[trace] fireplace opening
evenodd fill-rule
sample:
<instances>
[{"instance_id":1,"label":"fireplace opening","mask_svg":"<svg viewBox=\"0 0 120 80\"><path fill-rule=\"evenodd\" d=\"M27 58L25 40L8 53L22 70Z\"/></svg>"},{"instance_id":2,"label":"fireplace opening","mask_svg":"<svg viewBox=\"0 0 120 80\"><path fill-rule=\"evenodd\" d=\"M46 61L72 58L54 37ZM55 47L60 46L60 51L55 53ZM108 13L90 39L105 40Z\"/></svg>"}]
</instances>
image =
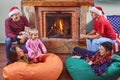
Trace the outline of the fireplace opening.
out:
<instances>
[{"instance_id":1,"label":"fireplace opening","mask_svg":"<svg viewBox=\"0 0 120 80\"><path fill-rule=\"evenodd\" d=\"M71 28L71 18L72 14L70 13L63 13L59 12L57 13L46 13L46 36L49 38L64 38L68 39L72 37L72 34L71 31L72 33Z\"/></svg>"}]
</instances>

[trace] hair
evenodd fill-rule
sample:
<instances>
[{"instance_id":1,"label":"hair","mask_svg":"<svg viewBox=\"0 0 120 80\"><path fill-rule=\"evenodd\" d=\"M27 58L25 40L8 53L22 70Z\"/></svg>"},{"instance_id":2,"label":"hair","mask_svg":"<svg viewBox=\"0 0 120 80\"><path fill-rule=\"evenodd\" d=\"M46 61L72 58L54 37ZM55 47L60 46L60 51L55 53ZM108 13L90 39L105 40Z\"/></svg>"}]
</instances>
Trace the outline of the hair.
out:
<instances>
[{"instance_id":1,"label":"hair","mask_svg":"<svg viewBox=\"0 0 120 80\"><path fill-rule=\"evenodd\" d=\"M16 51L16 47L18 46L15 46L11 47L9 51L8 56L10 60L10 63L9 64L13 63L17 61L18 61L18 56Z\"/></svg>"},{"instance_id":2,"label":"hair","mask_svg":"<svg viewBox=\"0 0 120 80\"><path fill-rule=\"evenodd\" d=\"M102 44L100 45L104 47L106 51L110 51L111 53L112 49L112 43L110 42L102 42L104 43L100 43Z\"/></svg>"},{"instance_id":3,"label":"hair","mask_svg":"<svg viewBox=\"0 0 120 80\"><path fill-rule=\"evenodd\" d=\"M38 34L38 30L35 28L30 29L28 30L29 34L29 38L31 38L32 35Z\"/></svg>"},{"instance_id":4,"label":"hair","mask_svg":"<svg viewBox=\"0 0 120 80\"><path fill-rule=\"evenodd\" d=\"M31 35L34 34L32 35L37 34L38 34L38 30L35 28L33 28L29 30L29 34Z\"/></svg>"}]
</instances>

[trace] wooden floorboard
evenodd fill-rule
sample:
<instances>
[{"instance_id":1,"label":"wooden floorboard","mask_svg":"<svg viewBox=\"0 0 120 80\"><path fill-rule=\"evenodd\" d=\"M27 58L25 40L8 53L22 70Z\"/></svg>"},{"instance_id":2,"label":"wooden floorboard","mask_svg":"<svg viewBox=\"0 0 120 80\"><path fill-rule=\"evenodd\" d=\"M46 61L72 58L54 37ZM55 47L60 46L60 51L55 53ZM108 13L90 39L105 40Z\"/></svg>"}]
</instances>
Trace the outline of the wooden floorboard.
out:
<instances>
[{"instance_id":1,"label":"wooden floorboard","mask_svg":"<svg viewBox=\"0 0 120 80\"><path fill-rule=\"evenodd\" d=\"M0 44L0 80L4 80L3 77L2 72L3 68L6 64L5 49L5 48L4 44Z\"/></svg>"},{"instance_id":2,"label":"wooden floorboard","mask_svg":"<svg viewBox=\"0 0 120 80\"><path fill-rule=\"evenodd\" d=\"M58 55L61 59L63 63L64 66L63 71L58 80L72 80L72 79L67 71L65 67L65 63L64 63L66 59L70 54L69 52L69 54L67 53L68 54L64 53L60 54L62 53L58 54L59 53L55 54ZM6 63L6 57L5 52L5 48L4 44L0 44L0 80L4 80L2 74L3 67L5 67ZM120 80L120 78L118 79L119 80Z\"/></svg>"}]
</instances>

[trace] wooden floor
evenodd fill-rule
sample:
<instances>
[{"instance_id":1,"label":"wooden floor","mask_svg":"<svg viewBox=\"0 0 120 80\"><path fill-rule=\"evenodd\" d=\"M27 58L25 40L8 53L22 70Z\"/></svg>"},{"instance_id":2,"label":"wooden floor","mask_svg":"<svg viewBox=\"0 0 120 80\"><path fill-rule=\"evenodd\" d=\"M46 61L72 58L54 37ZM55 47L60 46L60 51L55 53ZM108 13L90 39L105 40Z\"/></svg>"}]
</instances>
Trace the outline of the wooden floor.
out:
<instances>
[{"instance_id":1,"label":"wooden floor","mask_svg":"<svg viewBox=\"0 0 120 80\"><path fill-rule=\"evenodd\" d=\"M64 66L63 71L58 80L72 80L72 79L67 71L65 67L65 64L64 63L66 59L70 54L64 54L66 53L62 54L57 54L61 59L63 62ZM2 72L3 68L6 64L5 52L5 48L4 44L0 44L0 80L4 80L2 76ZM118 79L119 80L120 80L120 78Z\"/></svg>"},{"instance_id":2,"label":"wooden floor","mask_svg":"<svg viewBox=\"0 0 120 80\"><path fill-rule=\"evenodd\" d=\"M2 71L3 67L7 64L6 63L5 50L5 49L4 45L0 45L0 80L4 80L2 76Z\"/></svg>"}]
</instances>

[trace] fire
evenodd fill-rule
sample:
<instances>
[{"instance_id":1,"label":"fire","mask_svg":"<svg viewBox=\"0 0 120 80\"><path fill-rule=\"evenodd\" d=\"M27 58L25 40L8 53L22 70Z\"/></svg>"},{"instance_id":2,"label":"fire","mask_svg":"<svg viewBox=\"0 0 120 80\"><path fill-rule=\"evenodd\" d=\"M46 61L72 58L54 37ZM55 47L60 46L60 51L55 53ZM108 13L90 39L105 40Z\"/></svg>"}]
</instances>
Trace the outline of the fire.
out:
<instances>
[{"instance_id":1,"label":"fire","mask_svg":"<svg viewBox=\"0 0 120 80\"><path fill-rule=\"evenodd\" d=\"M54 26L55 31L60 32L62 34L64 34L63 29L63 24L64 26L63 21L62 19L57 19L55 22L53 28Z\"/></svg>"},{"instance_id":2,"label":"fire","mask_svg":"<svg viewBox=\"0 0 120 80\"><path fill-rule=\"evenodd\" d=\"M67 22L65 22L65 20L61 18L57 18L55 21L54 23L53 21L53 24L48 32L48 36L51 37L56 37L54 38L60 37L65 38L66 37L70 37L68 34L68 32L69 26Z\"/></svg>"},{"instance_id":3,"label":"fire","mask_svg":"<svg viewBox=\"0 0 120 80\"><path fill-rule=\"evenodd\" d=\"M59 26L62 33L63 31L63 25L62 20L59 20Z\"/></svg>"}]
</instances>

